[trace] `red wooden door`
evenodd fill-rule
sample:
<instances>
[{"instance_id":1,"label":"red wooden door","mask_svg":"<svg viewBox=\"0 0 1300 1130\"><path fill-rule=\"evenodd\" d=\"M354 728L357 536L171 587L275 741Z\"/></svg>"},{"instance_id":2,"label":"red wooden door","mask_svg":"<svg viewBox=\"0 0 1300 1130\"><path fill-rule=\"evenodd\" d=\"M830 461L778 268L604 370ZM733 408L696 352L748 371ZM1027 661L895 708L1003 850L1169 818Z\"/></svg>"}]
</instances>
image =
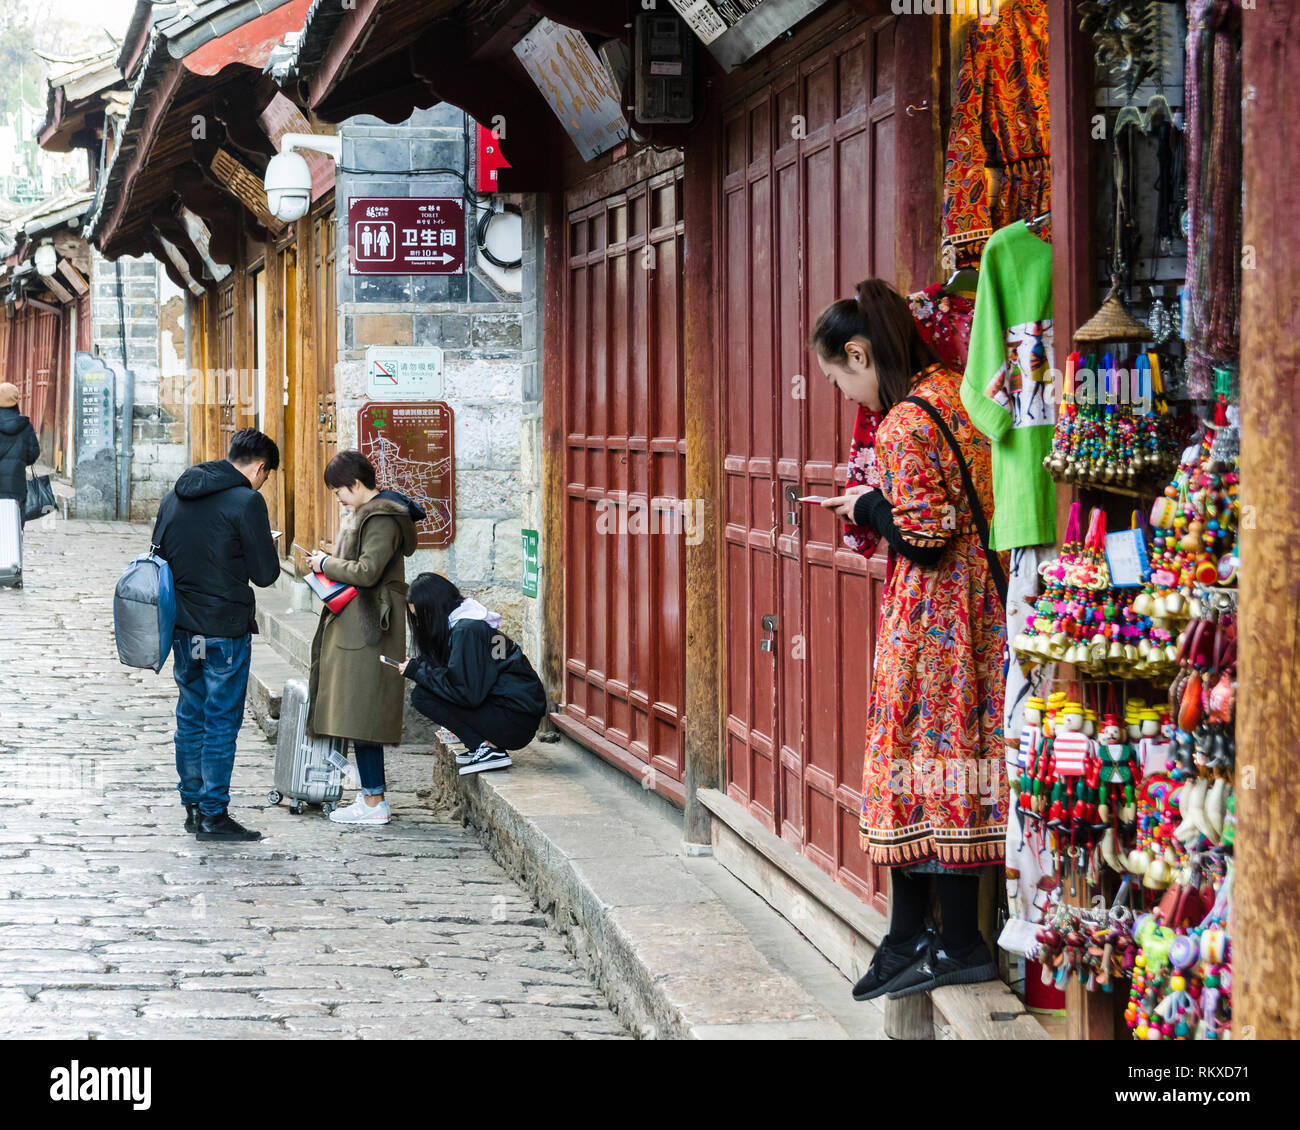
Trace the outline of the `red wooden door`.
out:
<instances>
[{"instance_id":1,"label":"red wooden door","mask_svg":"<svg viewBox=\"0 0 1300 1130\"><path fill-rule=\"evenodd\" d=\"M645 784L679 799L683 769L685 535L690 531L682 516L685 468L680 292L682 235L680 165L638 181L622 192L571 209L568 216L564 403L566 466L565 565L565 727L625 768L642 774Z\"/></svg>"},{"instance_id":2,"label":"red wooden door","mask_svg":"<svg viewBox=\"0 0 1300 1130\"><path fill-rule=\"evenodd\" d=\"M729 795L838 881L884 910L884 877L869 866L858 845L857 824L870 671L884 561L867 562L842 546L838 523L828 515L791 500L799 495L834 493L844 482L854 411L824 379L806 343L818 312L865 277L893 274L895 228L893 181L893 21L859 25L724 112L721 277L724 402L727 677L727 784ZM777 617L773 650L760 650L763 615Z\"/></svg>"}]
</instances>

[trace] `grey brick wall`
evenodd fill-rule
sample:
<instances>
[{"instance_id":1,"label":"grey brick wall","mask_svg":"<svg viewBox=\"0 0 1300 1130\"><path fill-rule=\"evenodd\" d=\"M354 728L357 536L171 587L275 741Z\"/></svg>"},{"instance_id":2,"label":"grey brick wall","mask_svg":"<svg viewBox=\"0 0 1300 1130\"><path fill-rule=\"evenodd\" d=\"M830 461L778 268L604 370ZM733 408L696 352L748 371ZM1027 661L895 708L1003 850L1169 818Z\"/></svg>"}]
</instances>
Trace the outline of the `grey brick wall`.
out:
<instances>
[{"instance_id":1,"label":"grey brick wall","mask_svg":"<svg viewBox=\"0 0 1300 1130\"><path fill-rule=\"evenodd\" d=\"M438 571L503 615L505 628L535 657L541 651L537 601L522 596L522 528L536 528L540 513L540 463L533 434L540 440L540 381L537 374L537 301L541 229L531 199L525 198L523 294L506 293L478 263L473 233L477 218L472 202L465 200L467 272L459 276L353 276L347 271L347 200L357 196L465 196L462 179L450 175L395 177L381 172L348 172L344 169L387 170L440 167L464 170L473 184L474 123L468 122L470 150L466 152L466 118L457 108L442 103L396 127L364 115L342 123L343 158L336 182L339 316L339 350L336 377L340 447L356 445L356 410L366 402L365 349L374 343L441 347L445 354L445 398L455 414L457 534L447 549L419 551L408 565L408 576L424 570Z\"/></svg>"},{"instance_id":2,"label":"grey brick wall","mask_svg":"<svg viewBox=\"0 0 1300 1130\"><path fill-rule=\"evenodd\" d=\"M156 512L158 503L186 465L184 381L176 375L184 369L182 302L155 259L124 257L115 263L94 252L92 266L92 349L109 362L135 371L131 519L148 521ZM121 393L119 389L119 429Z\"/></svg>"}]
</instances>

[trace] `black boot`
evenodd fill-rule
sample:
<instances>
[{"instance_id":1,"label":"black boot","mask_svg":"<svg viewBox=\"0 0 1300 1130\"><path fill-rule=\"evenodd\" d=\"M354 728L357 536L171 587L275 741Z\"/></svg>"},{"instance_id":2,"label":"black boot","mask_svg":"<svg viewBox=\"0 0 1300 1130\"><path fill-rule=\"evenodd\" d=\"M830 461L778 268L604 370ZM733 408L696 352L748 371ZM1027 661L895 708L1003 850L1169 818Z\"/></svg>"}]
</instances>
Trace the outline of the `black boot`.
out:
<instances>
[{"instance_id":1,"label":"black boot","mask_svg":"<svg viewBox=\"0 0 1300 1130\"><path fill-rule=\"evenodd\" d=\"M867 971L852 989L853 1000L870 1001L892 989L898 976L907 971L915 960L926 951L931 939L930 930L922 930L912 940L901 943L890 943L887 939L880 944Z\"/></svg>"},{"instance_id":2,"label":"black boot","mask_svg":"<svg viewBox=\"0 0 1300 1130\"><path fill-rule=\"evenodd\" d=\"M256 841L262 839L262 834L245 828L228 815L228 811L224 809L220 813L212 815L200 813L196 837L197 841L212 841L243 842Z\"/></svg>"},{"instance_id":3,"label":"black boot","mask_svg":"<svg viewBox=\"0 0 1300 1130\"><path fill-rule=\"evenodd\" d=\"M888 991L889 999L897 999L951 984L968 984L988 981L997 979L997 964L982 938L959 956L948 954L938 938L932 938L929 945L897 979Z\"/></svg>"},{"instance_id":4,"label":"black boot","mask_svg":"<svg viewBox=\"0 0 1300 1130\"><path fill-rule=\"evenodd\" d=\"M184 824L184 831L188 833L193 833L197 830L197 825L200 813L198 804L193 804L185 805L187 815Z\"/></svg>"}]
</instances>

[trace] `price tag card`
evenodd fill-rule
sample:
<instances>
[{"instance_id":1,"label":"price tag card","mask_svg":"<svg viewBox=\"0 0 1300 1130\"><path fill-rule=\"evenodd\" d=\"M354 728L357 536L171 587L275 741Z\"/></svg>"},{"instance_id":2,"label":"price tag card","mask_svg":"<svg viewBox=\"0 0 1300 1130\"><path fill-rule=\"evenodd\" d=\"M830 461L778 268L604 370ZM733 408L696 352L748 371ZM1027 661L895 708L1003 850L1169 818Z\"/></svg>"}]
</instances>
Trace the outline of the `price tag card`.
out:
<instances>
[{"instance_id":1,"label":"price tag card","mask_svg":"<svg viewBox=\"0 0 1300 1130\"><path fill-rule=\"evenodd\" d=\"M1118 587L1136 587L1141 585L1143 575L1149 566L1143 531L1139 529L1129 529L1107 534L1105 544L1107 561L1112 585Z\"/></svg>"}]
</instances>

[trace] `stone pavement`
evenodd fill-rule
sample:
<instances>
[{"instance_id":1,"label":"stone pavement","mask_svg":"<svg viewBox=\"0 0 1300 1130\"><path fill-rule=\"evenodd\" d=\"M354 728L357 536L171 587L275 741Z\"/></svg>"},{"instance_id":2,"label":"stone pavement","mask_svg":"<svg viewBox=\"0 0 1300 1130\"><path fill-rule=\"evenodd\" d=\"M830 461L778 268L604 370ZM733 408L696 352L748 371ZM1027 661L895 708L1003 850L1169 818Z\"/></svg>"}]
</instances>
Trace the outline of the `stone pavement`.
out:
<instances>
[{"instance_id":1,"label":"stone pavement","mask_svg":"<svg viewBox=\"0 0 1300 1130\"><path fill-rule=\"evenodd\" d=\"M200 844L182 831L171 740L174 691L169 664L159 676L119 665L112 640L111 592L124 563L147 546L147 527L48 519L27 528L24 590L0 589L0 1037L98 1038L621 1038L628 1034L542 914L467 830L439 820L414 794L429 782L429 758L413 753L389 753L388 776L395 820L385 828L362 830L332 825L316 811L299 818L266 804L274 752L250 719L242 731L232 787L232 813L265 833L262 843L239 846Z\"/></svg>"}]
</instances>

